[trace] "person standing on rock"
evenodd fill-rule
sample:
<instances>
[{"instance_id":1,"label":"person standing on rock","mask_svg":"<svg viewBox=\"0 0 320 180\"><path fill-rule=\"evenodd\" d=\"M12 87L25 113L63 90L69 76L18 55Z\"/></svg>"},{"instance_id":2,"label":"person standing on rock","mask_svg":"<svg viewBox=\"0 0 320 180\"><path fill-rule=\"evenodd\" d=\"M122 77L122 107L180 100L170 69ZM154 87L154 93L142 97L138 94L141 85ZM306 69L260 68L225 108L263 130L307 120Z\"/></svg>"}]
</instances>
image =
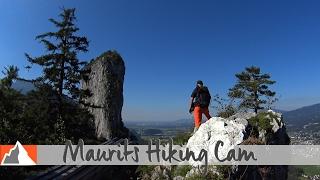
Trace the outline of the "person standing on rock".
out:
<instances>
[{"instance_id":1,"label":"person standing on rock","mask_svg":"<svg viewBox=\"0 0 320 180\"><path fill-rule=\"evenodd\" d=\"M192 113L193 111L194 118L194 122L195 126L194 129L194 133L197 131L201 124L202 116L203 112L209 121L210 117L211 118L208 107L209 107L211 99L211 96L209 91L207 87L202 84L204 83L200 80L198 80L196 84L196 88L193 91L191 95L190 108L189 112Z\"/></svg>"}]
</instances>

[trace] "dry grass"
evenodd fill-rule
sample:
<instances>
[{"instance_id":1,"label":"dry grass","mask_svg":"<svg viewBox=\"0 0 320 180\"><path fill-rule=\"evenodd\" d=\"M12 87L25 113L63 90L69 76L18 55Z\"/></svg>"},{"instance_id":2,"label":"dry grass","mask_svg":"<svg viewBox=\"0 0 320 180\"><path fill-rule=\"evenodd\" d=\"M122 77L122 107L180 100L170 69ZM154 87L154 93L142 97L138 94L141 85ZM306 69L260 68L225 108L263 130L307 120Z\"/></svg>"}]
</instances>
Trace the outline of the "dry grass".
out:
<instances>
[{"instance_id":1,"label":"dry grass","mask_svg":"<svg viewBox=\"0 0 320 180\"><path fill-rule=\"evenodd\" d=\"M259 139L251 136L249 138L243 141L240 145L265 145L265 143Z\"/></svg>"}]
</instances>

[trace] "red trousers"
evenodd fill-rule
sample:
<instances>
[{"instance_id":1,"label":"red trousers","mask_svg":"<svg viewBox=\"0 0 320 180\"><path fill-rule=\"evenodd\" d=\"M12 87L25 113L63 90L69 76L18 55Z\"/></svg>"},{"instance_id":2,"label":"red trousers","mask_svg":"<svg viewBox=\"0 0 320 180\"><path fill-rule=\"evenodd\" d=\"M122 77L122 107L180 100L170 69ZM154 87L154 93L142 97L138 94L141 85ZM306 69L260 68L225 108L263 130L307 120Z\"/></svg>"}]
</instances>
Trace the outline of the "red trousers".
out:
<instances>
[{"instance_id":1,"label":"red trousers","mask_svg":"<svg viewBox=\"0 0 320 180\"><path fill-rule=\"evenodd\" d=\"M201 124L202 118L202 113L204 113L208 120L212 117L210 116L208 108L209 107L205 108L200 108L200 106L196 106L194 109L194 117L195 127L199 128Z\"/></svg>"}]
</instances>

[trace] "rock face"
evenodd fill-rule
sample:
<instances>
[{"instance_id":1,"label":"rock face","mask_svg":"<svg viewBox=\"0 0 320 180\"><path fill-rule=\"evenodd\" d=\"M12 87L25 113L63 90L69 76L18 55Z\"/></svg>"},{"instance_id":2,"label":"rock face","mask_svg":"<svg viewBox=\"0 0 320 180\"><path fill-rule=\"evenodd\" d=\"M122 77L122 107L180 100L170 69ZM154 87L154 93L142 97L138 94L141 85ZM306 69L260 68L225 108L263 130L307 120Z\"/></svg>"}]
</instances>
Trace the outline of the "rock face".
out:
<instances>
[{"instance_id":1,"label":"rock face","mask_svg":"<svg viewBox=\"0 0 320 180\"><path fill-rule=\"evenodd\" d=\"M170 173L172 169L171 170L171 166L156 166L152 173L151 177L148 179L155 180L168 180L173 179L170 177Z\"/></svg>"},{"instance_id":2,"label":"rock face","mask_svg":"<svg viewBox=\"0 0 320 180\"><path fill-rule=\"evenodd\" d=\"M245 136L245 130L248 123L246 119L240 118L235 118L234 120L230 120L218 117L212 117L211 119L201 125L197 132L193 136L189 138L187 145L192 151L196 152L200 152L202 148L211 149L208 147L215 144L219 140L223 141L224 145L219 152L219 157L226 157L226 156L230 149L232 149L243 141ZM195 162L191 165L195 166L200 165L199 162ZM208 157L208 159L214 159L214 157ZM214 152L209 154L214 155Z\"/></svg>"},{"instance_id":3,"label":"rock face","mask_svg":"<svg viewBox=\"0 0 320 180\"><path fill-rule=\"evenodd\" d=\"M240 144L251 144L247 141L252 139L252 136L248 139L249 135L252 135L253 128L248 122L247 120L256 116L254 113L239 113L226 119L218 117L213 117L209 120L201 125L199 129L188 141L187 145L192 151L197 152L204 148L215 145L218 140L222 140L224 142L224 146L220 147L221 151L219 151L219 157L226 157L227 153L237 145ZM287 175L287 166L250 166L247 168L244 166L234 167L228 179L237 179L241 178L248 179L286 179ZM285 125L282 120L282 115L269 110L266 114L266 118L268 119L272 128L267 132L263 129L258 129L258 134L256 138L256 141L268 144L277 144L286 145L290 143L290 140L286 132ZM191 178L195 173L196 168L199 168L197 162L190 162L194 167L188 174ZM209 163L212 158L208 157ZM219 175L219 171L215 174Z\"/></svg>"},{"instance_id":4,"label":"rock face","mask_svg":"<svg viewBox=\"0 0 320 180\"><path fill-rule=\"evenodd\" d=\"M125 71L125 65L123 60L117 52L113 51L107 51L93 61L88 64L85 68L89 73L87 77L81 82L82 89L90 91L91 95L82 100L89 105L88 107L89 111L94 115L95 121L96 136L99 138L103 138L110 139L114 137L127 137L128 131L123 125L121 113L123 104L123 87Z\"/></svg>"}]
</instances>

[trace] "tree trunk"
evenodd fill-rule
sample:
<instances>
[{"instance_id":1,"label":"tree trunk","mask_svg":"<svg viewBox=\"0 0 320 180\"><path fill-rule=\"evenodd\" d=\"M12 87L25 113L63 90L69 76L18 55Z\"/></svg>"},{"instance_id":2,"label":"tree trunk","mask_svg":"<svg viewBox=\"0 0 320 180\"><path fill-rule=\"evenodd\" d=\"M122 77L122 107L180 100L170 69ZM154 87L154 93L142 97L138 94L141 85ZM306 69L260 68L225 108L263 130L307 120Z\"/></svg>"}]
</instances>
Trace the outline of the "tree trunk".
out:
<instances>
[{"instance_id":1,"label":"tree trunk","mask_svg":"<svg viewBox=\"0 0 320 180\"><path fill-rule=\"evenodd\" d=\"M259 104L258 97L258 93L256 90L254 93L254 103L255 105L254 110L257 115L258 112Z\"/></svg>"},{"instance_id":2,"label":"tree trunk","mask_svg":"<svg viewBox=\"0 0 320 180\"><path fill-rule=\"evenodd\" d=\"M64 69L65 64L66 52L65 47L67 47L66 42L66 41L63 37L62 39L64 46L62 50L62 52L64 56L61 60L59 77L58 90L58 118L56 123L57 133L59 137L59 138L62 142L65 141L65 125L63 117L63 84L65 76Z\"/></svg>"}]
</instances>

